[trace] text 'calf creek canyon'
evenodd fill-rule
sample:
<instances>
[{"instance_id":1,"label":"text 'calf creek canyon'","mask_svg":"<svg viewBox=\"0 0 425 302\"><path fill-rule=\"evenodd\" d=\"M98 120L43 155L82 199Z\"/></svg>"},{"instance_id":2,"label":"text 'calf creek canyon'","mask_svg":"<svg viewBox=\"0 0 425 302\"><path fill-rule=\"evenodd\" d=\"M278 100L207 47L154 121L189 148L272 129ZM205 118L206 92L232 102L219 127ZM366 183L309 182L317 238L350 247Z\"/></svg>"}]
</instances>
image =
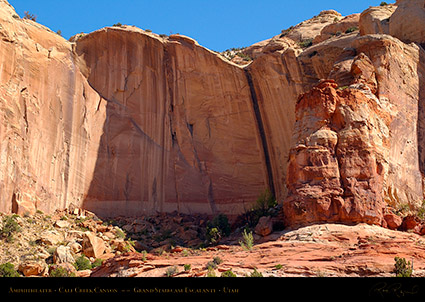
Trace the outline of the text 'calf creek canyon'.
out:
<instances>
[{"instance_id":1,"label":"text 'calf creek canyon'","mask_svg":"<svg viewBox=\"0 0 425 302\"><path fill-rule=\"evenodd\" d=\"M201 46L194 39L178 34L160 35L132 26L118 24L86 34L77 34L68 41L44 26L18 15L8 1L0 0L0 211L4 214L32 215L72 209L86 210L104 219L119 217L141 217L165 213L187 217L204 214L211 218L224 213L232 222L252 208L261 194L267 191L277 200L279 213L273 217L273 223L280 222L285 229L316 225L343 224L341 232L357 224L374 229L382 227L388 232L405 227L420 239L425 230L423 216L425 157L425 3L421 0L406 0L369 8L361 13L344 16L333 10L327 10L266 40L245 48L218 53ZM113 266L104 266L106 276L113 274ZM415 227L407 227L409 218ZM316 230L321 238L326 236Z\"/></svg>"}]
</instances>

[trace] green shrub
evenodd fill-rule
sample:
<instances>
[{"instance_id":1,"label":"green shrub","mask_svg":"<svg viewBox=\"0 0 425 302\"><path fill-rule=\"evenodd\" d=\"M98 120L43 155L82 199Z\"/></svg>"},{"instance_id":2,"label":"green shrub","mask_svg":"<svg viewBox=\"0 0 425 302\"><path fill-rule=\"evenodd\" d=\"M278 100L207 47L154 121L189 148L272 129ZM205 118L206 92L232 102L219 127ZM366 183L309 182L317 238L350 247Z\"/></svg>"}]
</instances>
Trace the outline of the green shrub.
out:
<instances>
[{"instance_id":1,"label":"green shrub","mask_svg":"<svg viewBox=\"0 0 425 302\"><path fill-rule=\"evenodd\" d=\"M388 4L388 3L383 1L383 2L380 3L380 6L387 6Z\"/></svg>"},{"instance_id":2,"label":"green shrub","mask_svg":"<svg viewBox=\"0 0 425 302\"><path fill-rule=\"evenodd\" d=\"M4 238L9 242L13 240L13 233L21 231L20 225L16 222L15 218L16 220L17 215L12 215L10 216L5 216L3 219L3 225L0 231L0 235Z\"/></svg>"},{"instance_id":3,"label":"green shrub","mask_svg":"<svg viewBox=\"0 0 425 302\"><path fill-rule=\"evenodd\" d=\"M123 25L119 22L114 24L113 23L113 27L122 27Z\"/></svg>"},{"instance_id":4,"label":"green shrub","mask_svg":"<svg viewBox=\"0 0 425 302\"><path fill-rule=\"evenodd\" d=\"M223 214L220 214L207 223L206 233L205 235L208 243L212 244L216 244L220 241L221 237L230 235L231 229L227 216Z\"/></svg>"},{"instance_id":5,"label":"green shrub","mask_svg":"<svg viewBox=\"0 0 425 302\"><path fill-rule=\"evenodd\" d=\"M417 210L417 214L416 214L419 219L424 220L425 218L425 199L422 203L421 207Z\"/></svg>"},{"instance_id":6,"label":"green shrub","mask_svg":"<svg viewBox=\"0 0 425 302\"><path fill-rule=\"evenodd\" d=\"M348 28L345 32L347 34L358 30L358 27L352 27Z\"/></svg>"},{"instance_id":7,"label":"green shrub","mask_svg":"<svg viewBox=\"0 0 425 302\"><path fill-rule=\"evenodd\" d=\"M242 221L242 225L245 225L253 229L257 224L259 220L262 216L272 216L275 214L273 213L277 208L277 202L272 193L267 189L260 194L252 208L247 211L241 215L239 219L243 220Z\"/></svg>"},{"instance_id":8,"label":"green shrub","mask_svg":"<svg viewBox=\"0 0 425 302\"><path fill-rule=\"evenodd\" d=\"M263 277L262 273L257 271L257 270L255 267L254 270L250 275L250 277Z\"/></svg>"},{"instance_id":9,"label":"green shrub","mask_svg":"<svg viewBox=\"0 0 425 302\"><path fill-rule=\"evenodd\" d=\"M298 43L301 48L307 48L313 45L313 39L306 39Z\"/></svg>"},{"instance_id":10,"label":"green shrub","mask_svg":"<svg viewBox=\"0 0 425 302\"><path fill-rule=\"evenodd\" d=\"M231 269L228 270L223 272L222 271L221 277L236 277L236 274L233 273Z\"/></svg>"},{"instance_id":11,"label":"green shrub","mask_svg":"<svg viewBox=\"0 0 425 302\"><path fill-rule=\"evenodd\" d=\"M212 267L208 267L208 271L207 272L206 277L216 277L216 275L214 269Z\"/></svg>"},{"instance_id":12,"label":"green shrub","mask_svg":"<svg viewBox=\"0 0 425 302\"><path fill-rule=\"evenodd\" d=\"M177 273L177 267L175 266L171 266L173 267L168 267L166 271L166 275L167 277L171 277Z\"/></svg>"},{"instance_id":13,"label":"green shrub","mask_svg":"<svg viewBox=\"0 0 425 302\"><path fill-rule=\"evenodd\" d=\"M250 56L242 52L238 52L235 54L243 59L243 60L248 62L253 60Z\"/></svg>"},{"instance_id":14,"label":"green shrub","mask_svg":"<svg viewBox=\"0 0 425 302\"><path fill-rule=\"evenodd\" d=\"M190 271L191 267L191 264L184 264L184 271Z\"/></svg>"},{"instance_id":15,"label":"green shrub","mask_svg":"<svg viewBox=\"0 0 425 302\"><path fill-rule=\"evenodd\" d=\"M91 264L91 268L95 268L102 265L103 261L103 259L97 259Z\"/></svg>"},{"instance_id":16,"label":"green shrub","mask_svg":"<svg viewBox=\"0 0 425 302\"><path fill-rule=\"evenodd\" d=\"M56 268L51 270L49 274L49 277L73 277L77 276L74 274L76 273L70 272L66 269L62 267L58 267Z\"/></svg>"},{"instance_id":17,"label":"green shrub","mask_svg":"<svg viewBox=\"0 0 425 302\"><path fill-rule=\"evenodd\" d=\"M398 277L411 277L413 270L413 260L412 263L409 261L407 263L405 258L396 257L394 258L395 262L394 267L394 272L397 278Z\"/></svg>"},{"instance_id":18,"label":"green shrub","mask_svg":"<svg viewBox=\"0 0 425 302\"><path fill-rule=\"evenodd\" d=\"M78 271L83 270L92 269L92 265L89 259L87 258L83 255L81 255L81 256L77 258L74 264L74 266Z\"/></svg>"},{"instance_id":19,"label":"green shrub","mask_svg":"<svg viewBox=\"0 0 425 302\"><path fill-rule=\"evenodd\" d=\"M0 265L0 277L20 277L21 275L15 269L13 264L9 262L5 263Z\"/></svg>"},{"instance_id":20,"label":"green shrub","mask_svg":"<svg viewBox=\"0 0 425 302\"><path fill-rule=\"evenodd\" d=\"M251 251L253 247L254 243L254 240L253 235L251 231L248 233L246 229L244 229L243 234L243 240L239 241L240 244L242 248L248 251Z\"/></svg>"}]
</instances>

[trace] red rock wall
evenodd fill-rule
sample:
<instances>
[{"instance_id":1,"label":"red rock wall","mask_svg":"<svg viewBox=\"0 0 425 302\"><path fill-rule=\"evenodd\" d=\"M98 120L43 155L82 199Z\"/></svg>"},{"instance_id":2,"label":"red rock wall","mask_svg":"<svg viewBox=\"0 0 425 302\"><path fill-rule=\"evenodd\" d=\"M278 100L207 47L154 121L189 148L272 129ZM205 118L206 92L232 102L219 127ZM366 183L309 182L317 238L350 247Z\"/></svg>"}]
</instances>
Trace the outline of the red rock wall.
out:
<instances>
[{"instance_id":1,"label":"red rock wall","mask_svg":"<svg viewBox=\"0 0 425 302\"><path fill-rule=\"evenodd\" d=\"M95 32L77 40L76 52L87 64L89 71L88 83L107 100L107 116L105 121L94 176L84 204L85 208L106 215L119 213L125 215L156 211L205 212L209 213L224 212L230 214L239 213L248 207L267 186L263 155L252 105L249 85L242 68L228 63L212 52L198 45L194 40L176 34L165 40L132 28L109 28Z\"/></svg>"}]
</instances>

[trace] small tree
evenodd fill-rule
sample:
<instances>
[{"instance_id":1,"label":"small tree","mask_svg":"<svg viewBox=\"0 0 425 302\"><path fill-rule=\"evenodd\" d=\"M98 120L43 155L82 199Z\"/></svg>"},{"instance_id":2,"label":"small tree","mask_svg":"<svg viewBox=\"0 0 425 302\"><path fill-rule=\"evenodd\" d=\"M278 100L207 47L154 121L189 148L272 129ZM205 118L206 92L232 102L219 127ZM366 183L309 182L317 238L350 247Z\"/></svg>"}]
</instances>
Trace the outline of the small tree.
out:
<instances>
[{"instance_id":1,"label":"small tree","mask_svg":"<svg viewBox=\"0 0 425 302\"><path fill-rule=\"evenodd\" d=\"M28 12L29 11L25 11L24 14L23 20L24 19L28 19L36 22L37 18L37 16Z\"/></svg>"},{"instance_id":2,"label":"small tree","mask_svg":"<svg viewBox=\"0 0 425 302\"><path fill-rule=\"evenodd\" d=\"M396 257L394 258L395 262L394 267L394 272L396 275L396 277L411 277L413 270L413 260L412 263L409 261L407 263L405 258Z\"/></svg>"}]
</instances>

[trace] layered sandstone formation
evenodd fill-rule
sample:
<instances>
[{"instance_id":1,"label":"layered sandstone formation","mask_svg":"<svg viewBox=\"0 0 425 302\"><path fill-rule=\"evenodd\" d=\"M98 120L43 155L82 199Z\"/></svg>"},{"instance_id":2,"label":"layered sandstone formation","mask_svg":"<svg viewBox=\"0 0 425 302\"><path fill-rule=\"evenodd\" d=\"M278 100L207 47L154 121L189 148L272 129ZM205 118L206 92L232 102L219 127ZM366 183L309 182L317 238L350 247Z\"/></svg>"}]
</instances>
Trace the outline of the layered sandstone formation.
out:
<instances>
[{"instance_id":1,"label":"layered sandstone formation","mask_svg":"<svg viewBox=\"0 0 425 302\"><path fill-rule=\"evenodd\" d=\"M239 213L267 186L266 170L262 145L251 97L251 91L245 72L240 68L226 62L214 53L200 46L192 39L177 34L164 39L130 27L113 27L100 30L78 39L76 43L76 53L85 61L90 72L88 82L107 102L106 114L95 170L85 202L84 207L94 211L114 212L129 215L153 211L216 212Z\"/></svg>"},{"instance_id":2,"label":"layered sandstone formation","mask_svg":"<svg viewBox=\"0 0 425 302\"><path fill-rule=\"evenodd\" d=\"M407 205L413 210L421 205L423 198L423 176L425 161L424 111L423 106L424 51L419 44L425 42L421 17L423 6L421 1L399 1L398 5L370 8L363 13L343 17L335 11L326 11L283 32L279 35L243 50L255 60L248 65L240 66L201 46L190 38L179 35L164 37L129 26L108 27L86 35L77 35L69 42L37 23L19 18L7 1L1 0L0 5L0 140L0 212L48 211L73 205L86 208L102 216L131 215L165 211L238 214L249 208L263 190L268 188L283 205L287 224L293 225L329 221L334 222L384 224L385 207Z\"/></svg>"}]
</instances>

